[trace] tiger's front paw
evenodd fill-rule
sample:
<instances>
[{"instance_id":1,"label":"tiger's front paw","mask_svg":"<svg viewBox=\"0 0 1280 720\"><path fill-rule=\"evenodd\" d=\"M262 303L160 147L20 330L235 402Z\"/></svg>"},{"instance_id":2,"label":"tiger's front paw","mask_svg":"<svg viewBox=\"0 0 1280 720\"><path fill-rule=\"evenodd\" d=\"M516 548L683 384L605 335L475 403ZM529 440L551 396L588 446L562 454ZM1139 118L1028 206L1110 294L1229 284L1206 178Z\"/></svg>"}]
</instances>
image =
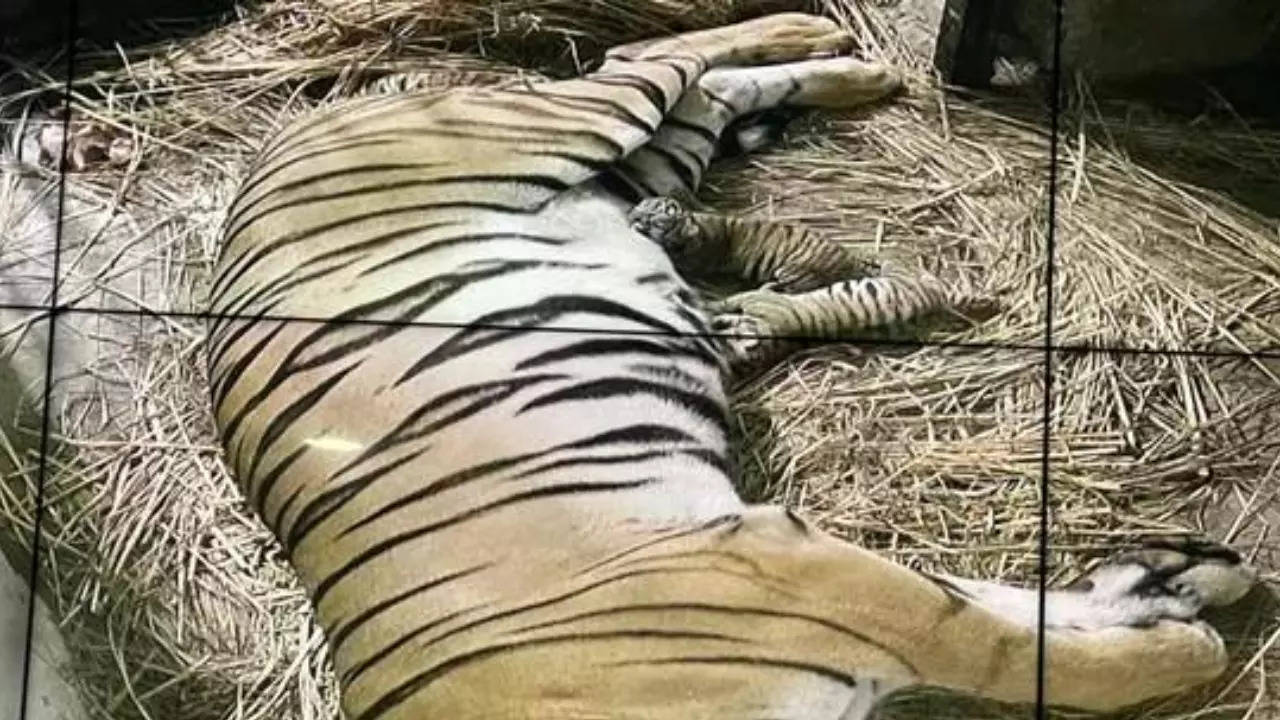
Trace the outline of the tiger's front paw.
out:
<instances>
[{"instance_id":1,"label":"tiger's front paw","mask_svg":"<svg viewBox=\"0 0 1280 720\"><path fill-rule=\"evenodd\" d=\"M745 21L726 29L739 39L731 59L745 63L761 63L780 62L845 53L855 45L852 34L841 29L838 24L829 18L804 13L786 12Z\"/></svg>"},{"instance_id":2,"label":"tiger's front paw","mask_svg":"<svg viewBox=\"0 0 1280 720\"><path fill-rule=\"evenodd\" d=\"M902 73L894 67L881 63L863 61L852 57L839 57L813 61L802 66L798 88L788 101L798 106L838 109L854 107L897 94L905 88Z\"/></svg>"}]
</instances>

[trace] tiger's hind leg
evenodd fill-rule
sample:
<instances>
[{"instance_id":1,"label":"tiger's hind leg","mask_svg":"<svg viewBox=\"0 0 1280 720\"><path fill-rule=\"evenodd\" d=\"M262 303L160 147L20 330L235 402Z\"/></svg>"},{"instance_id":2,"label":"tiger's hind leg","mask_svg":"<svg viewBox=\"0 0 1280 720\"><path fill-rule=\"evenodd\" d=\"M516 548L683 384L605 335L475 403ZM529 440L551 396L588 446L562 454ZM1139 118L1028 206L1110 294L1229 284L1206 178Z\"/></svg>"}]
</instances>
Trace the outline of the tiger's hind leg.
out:
<instances>
[{"instance_id":1,"label":"tiger's hind leg","mask_svg":"<svg viewBox=\"0 0 1280 720\"><path fill-rule=\"evenodd\" d=\"M778 108L851 108L886 97L901 88L901 76L891 67L846 56L756 67L712 69L682 95L650 140L607 171L604 181L608 188L632 203L648 197L672 195L691 201L728 128L737 120ZM758 142L745 149L756 149Z\"/></svg>"},{"instance_id":2,"label":"tiger's hind leg","mask_svg":"<svg viewBox=\"0 0 1280 720\"><path fill-rule=\"evenodd\" d=\"M1037 621L1038 593L987 583L936 576L914 571L810 527L790 512L759 506L746 512L738 523L702 540L706 551L739 558L769 583L748 592L730 580L699 585L699 598L706 604L784 609L788 618L806 618L812 624L780 630L765 615L740 631L760 642L742 653L761 652L770 661L817 669L852 679L856 687L846 717L860 717L869 703L862 690L869 687L880 698L885 690L913 685L939 686L1007 702L1030 702L1036 698L1038 664L1043 641L1048 702L1092 710L1109 710L1179 692L1218 676L1226 666L1226 649L1216 630L1194 617L1204 606L1234 603L1253 585L1255 574L1232 552L1205 546L1156 547L1119 555L1074 588L1049 592L1046 599L1048 621L1042 632ZM746 599L734 592L756 593Z\"/></svg>"}]
</instances>

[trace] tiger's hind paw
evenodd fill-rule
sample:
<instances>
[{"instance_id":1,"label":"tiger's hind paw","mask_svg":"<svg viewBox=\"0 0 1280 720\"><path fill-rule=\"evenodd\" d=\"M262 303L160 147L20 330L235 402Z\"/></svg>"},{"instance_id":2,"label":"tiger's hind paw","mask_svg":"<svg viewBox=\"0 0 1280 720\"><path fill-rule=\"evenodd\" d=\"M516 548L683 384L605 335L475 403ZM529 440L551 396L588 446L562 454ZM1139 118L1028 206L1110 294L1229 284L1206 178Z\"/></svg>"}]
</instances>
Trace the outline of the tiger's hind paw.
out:
<instances>
[{"instance_id":1,"label":"tiger's hind paw","mask_svg":"<svg viewBox=\"0 0 1280 720\"><path fill-rule=\"evenodd\" d=\"M1229 605L1245 595L1256 581L1256 571L1244 563L1238 554L1226 547L1208 542L1183 539L1149 541L1139 548L1121 553L1099 566L1070 589L1084 602L1067 624L1078 627L1098 627L1120 625L1143 627L1152 625L1163 619L1191 621L1206 607Z\"/></svg>"},{"instance_id":2,"label":"tiger's hind paw","mask_svg":"<svg viewBox=\"0 0 1280 720\"><path fill-rule=\"evenodd\" d=\"M1135 589L1149 593L1159 594L1163 588L1181 597L1193 598L1202 607L1214 607L1232 604L1245 595L1252 587L1257 577L1256 571L1244 563L1240 555L1228 547L1207 541L1188 538L1147 540L1140 548L1121 553L1089 576L1090 580L1099 572L1113 573L1140 568L1145 578Z\"/></svg>"}]
</instances>

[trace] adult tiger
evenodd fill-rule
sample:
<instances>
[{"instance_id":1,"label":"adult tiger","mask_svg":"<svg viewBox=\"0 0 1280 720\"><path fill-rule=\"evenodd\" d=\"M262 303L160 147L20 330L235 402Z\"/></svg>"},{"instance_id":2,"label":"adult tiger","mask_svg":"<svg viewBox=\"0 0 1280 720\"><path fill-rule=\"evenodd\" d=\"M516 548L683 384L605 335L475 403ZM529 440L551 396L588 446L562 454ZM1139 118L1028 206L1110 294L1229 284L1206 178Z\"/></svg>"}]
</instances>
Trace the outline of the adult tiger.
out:
<instances>
[{"instance_id":1,"label":"adult tiger","mask_svg":"<svg viewBox=\"0 0 1280 720\"><path fill-rule=\"evenodd\" d=\"M886 691L926 682L1018 702L1035 696L1036 593L986 583L919 574L825 535L785 509L745 506L735 493L728 460L723 347L707 335L708 318L659 246L630 229L627 211L638 198L694 191L722 131L735 118L778 105L844 107L886 96L899 82L889 68L834 56L851 42L832 21L796 13L614 49L596 73L568 81L367 98L295 123L265 146L230 211L213 291L209 348L213 403L226 456L248 499L277 535L307 588L328 638L349 718L861 718ZM1203 605L1234 600L1252 579L1231 552L1188 546L1127 553L1090 576L1091 588L1054 593L1047 608L1048 688L1053 701L1102 709L1177 690L1220 673L1226 657L1218 634L1193 618ZM869 278L828 293L818 310L871 323L926 306L923 280Z\"/></svg>"}]
</instances>

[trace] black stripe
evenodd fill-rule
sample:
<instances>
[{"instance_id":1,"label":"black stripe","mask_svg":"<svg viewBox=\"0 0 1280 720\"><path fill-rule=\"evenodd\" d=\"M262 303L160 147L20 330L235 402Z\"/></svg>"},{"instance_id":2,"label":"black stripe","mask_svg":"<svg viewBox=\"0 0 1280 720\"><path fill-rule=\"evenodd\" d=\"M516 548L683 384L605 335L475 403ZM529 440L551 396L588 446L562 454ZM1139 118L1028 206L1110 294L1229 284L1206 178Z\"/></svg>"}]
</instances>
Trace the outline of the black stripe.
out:
<instances>
[{"instance_id":1,"label":"black stripe","mask_svg":"<svg viewBox=\"0 0 1280 720\"><path fill-rule=\"evenodd\" d=\"M513 475L510 479L515 480L572 467L604 466L618 464L636 464L649 460L660 458L671 457L674 453L669 450L657 450L619 455L566 458L548 462Z\"/></svg>"},{"instance_id":2,"label":"black stripe","mask_svg":"<svg viewBox=\"0 0 1280 720\"><path fill-rule=\"evenodd\" d=\"M372 605L349 620L338 625L328 636L331 653L336 653L347 638L362 625L391 607L412 597L493 567L493 563L484 563L438 577L417 585Z\"/></svg>"},{"instance_id":3,"label":"black stripe","mask_svg":"<svg viewBox=\"0 0 1280 720\"><path fill-rule=\"evenodd\" d=\"M582 96L565 94L562 87L556 89L560 91L554 94L543 91L552 85L549 84L540 88L529 88L522 94L550 104L586 112L589 116L581 119L588 122L593 114L602 114L624 123L651 136L656 130L656 126L647 121L622 103L610 98L591 95ZM619 145L619 157L625 153L624 149ZM659 108L659 116L666 113Z\"/></svg>"},{"instance_id":4,"label":"black stripe","mask_svg":"<svg viewBox=\"0 0 1280 720\"><path fill-rule=\"evenodd\" d=\"M691 664L728 665L743 665L793 670L819 675L838 682L850 688L857 688L857 678L841 669L819 664L760 657L719 655L721 656L691 656L649 659L630 661L618 661L609 664L616 666L649 666Z\"/></svg>"},{"instance_id":5,"label":"black stripe","mask_svg":"<svg viewBox=\"0 0 1280 720\"><path fill-rule=\"evenodd\" d=\"M259 290L243 296L243 306L237 309L227 309L230 314L243 313L256 304L265 302L273 307L295 297L294 290L321 279L333 276L370 257L371 253L366 252L323 267L316 267L305 272L301 271L303 267L313 267L316 263L314 258L291 270L286 281L281 283L264 284ZM337 278L328 285L332 287L336 282ZM348 247L347 251L354 251L354 248Z\"/></svg>"},{"instance_id":6,"label":"black stripe","mask_svg":"<svg viewBox=\"0 0 1280 720\"><path fill-rule=\"evenodd\" d=\"M669 345L654 340L638 338L624 339L590 339L578 341L542 352L525 359L515 366L515 370L523 370L548 364L570 360L593 359L612 355L639 354L663 358L671 358L679 356L691 357L701 360L710 360L691 348L676 344Z\"/></svg>"},{"instance_id":7,"label":"black stripe","mask_svg":"<svg viewBox=\"0 0 1280 720\"><path fill-rule=\"evenodd\" d=\"M647 433L641 435L641 440L622 439L623 433L611 431L587 439L558 445L542 450L491 460L450 473L425 486L383 505L369 515L342 530L338 535L343 536L358 529L379 518L397 510L475 480L515 466L524 462L544 457L559 451L606 445L617 442L661 442L649 439L653 436ZM684 433L680 433L680 439L693 439ZM658 429L662 426L650 426ZM635 428L644 426L631 426Z\"/></svg>"},{"instance_id":8,"label":"black stripe","mask_svg":"<svg viewBox=\"0 0 1280 720\"><path fill-rule=\"evenodd\" d=\"M215 279L215 284L211 291L211 296L219 295L238 280L255 265L269 255L277 251L299 243L305 242L320 234L358 224L370 220L385 219L398 215L408 215L436 210L463 209L525 214L530 211L521 206L504 205L500 203L473 201L451 201L380 208L364 213L349 215L326 223L285 234L271 241L254 246L249 252L238 257L230 267L220 268ZM224 244L230 242L230 238L224 238Z\"/></svg>"},{"instance_id":9,"label":"black stripe","mask_svg":"<svg viewBox=\"0 0 1280 720\"><path fill-rule=\"evenodd\" d=\"M565 379L570 376L562 374L538 374L509 380L489 381L457 387L436 397L417 408L402 420L388 433L370 445L358 456L334 472L329 478L334 479L365 461L409 440L420 439L506 399L523 389L547 382ZM451 404L468 399L475 399L471 403L448 415L411 432L407 431L431 414Z\"/></svg>"},{"instance_id":10,"label":"black stripe","mask_svg":"<svg viewBox=\"0 0 1280 720\"><path fill-rule=\"evenodd\" d=\"M595 75L590 78L591 82L613 87L624 87L640 92L651 105L663 115L672 104L664 89L654 82L641 74L622 73L617 75Z\"/></svg>"},{"instance_id":11,"label":"black stripe","mask_svg":"<svg viewBox=\"0 0 1280 720\"><path fill-rule=\"evenodd\" d=\"M286 379L293 374L339 360L353 353L383 341L399 333L412 331L413 327L407 323L417 319L425 311L455 294L470 283L511 272L513 265L522 270L541 266L538 262L505 264L468 273L453 273L430 278L383 298L350 308L327 322L317 324L317 328L292 347L271 376L255 395L245 401L237 415L228 423L227 438L246 415L262 402ZM361 326L348 322L392 306L434 289L428 297L408 307L389 323L381 325ZM333 334L345 332L353 328L362 328L366 331L304 362L296 362L308 350Z\"/></svg>"},{"instance_id":12,"label":"black stripe","mask_svg":"<svg viewBox=\"0 0 1280 720\"><path fill-rule=\"evenodd\" d=\"M330 475L330 482L364 462L404 443L420 439L484 410L526 388L539 383L561 379L562 375L540 375L509 381L488 382L456 389L437 398L414 411L392 431L370 445L358 456ZM389 471L426 451L424 448L388 467L364 474L325 491L308 503L296 518L284 544L289 549L296 548L311 530L341 508L343 504ZM411 433L406 431L429 414L447 405L467 397L477 395L481 396L470 404ZM481 474L501 468L492 468L482 465ZM449 476L438 482L444 482Z\"/></svg>"},{"instance_id":13,"label":"black stripe","mask_svg":"<svg viewBox=\"0 0 1280 720\"><path fill-rule=\"evenodd\" d=\"M725 109L731 116L735 118L744 114L735 105L726 99L708 89L704 86L699 86L706 98L714 104L718 105Z\"/></svg>"},{"instance_id":14,"label":"black stripe","mask_svg":"<svg viewBox=\"0 0 1280 720\"><path fill-rule=\"evenodd\" d=\"M279 537L279 516L268 519L264 511L263 502L270 491L279 480L309 448L301 443L281 461L272 467L259 481L259 487L252 505L267 526ZM304 483L295 488L295 494L290 496L296 496L296 491L306 487ZM247 487L243 489L247 492Z\"/></svg>"},{"instance_id":15,"label":"black stripe","mask_svg":"<svg viewBox=\"0 0 1280 720\"><path fill-rule=\"evenodd\" d=\"M469 105L475 108L493 109L501 112L495 114L501 117L504 113L516 117L536 116L568 121L572 123L579 123L581 119L578 115L567 115L555 112L539 103L528 103L527 93L520 93L517 99L512 99L510 92L505 94L482 97L476 97L470 100ZM447 118L451 122L458 122L456 118Z\"/></svg>"},{"instance_id":16,"label":"black stripe","mask_svg":"<svg viewBox=\"0 0 1280 720\"><path fill-rule=\"evenodd\" d=\"M650 183L646 174L640 169L632 166L627 161L613 169L615 174L640 189L644 198L664 195L665 193L661 192Z\"/></svg>"},{"instance_id":17,"label":"black stripe","mask_svg":"<svg viewBox=\"0 0 1280 720\"><path fill-rule=\"evenodd\" d=\"M299 484L289 495L276 513L270 526L277 539L280 537L280 531L279 524L288 513L291 508L308 488L308 484Z\"/></svg>"},{"instance_id":18,"label":"black stripe","mask_svg":"<svg viewBox=\"0 0 1280 720\"><path fill-rule=\"evenodd\" d=\"M606 586L642 577L663 574L671 574L670 570L656 569L643 569L621 573L545 599L502 610L468 622L431 639L430 644L437 644L447 639L484 625L560 603L586 594ZM348 686L361 674L401 647L414 640L440 624L438 621L432 621L403 634L393 642L341 674L340 681L344 686Z\"/></svg>"},{"instance_id":19,"label":"black stripe","mask_svg":"<svg viewBox=\"0 0 1280 720\"><path fill-rule=\"evenodd\" d=\"M709 465L730 479L736 476L729 460L721 453L710 449L700 448L679 451L681 454Z\"/></svg>"},{"instance_id":20,"label":"black stripe","mask_svg":"<svg viewBox=\"0 0 1280 720\"><path fill-rule=\"evenodd\" d=\"M730 642L745 642L739 639L714 633L656 630L615 630L531 639L498 644L460 654L410 678L382 696L352 720L373 720L389 712L440 677L468 664L474 663L502 653L548 645L601 640L633 639L716 640Z\"/></svg>"},{"instance_id":21,"label":"black stripe","mask_svg":"<svg viewBox=\"0 0 1280 720\"><path fill-rule=\"evenodd\" d=\"M493 329L481 327L470 327L456 332L452 336L436 346L427 354L406 370L390 386L395 389L420 374L450 361L481 350L509 339L525 335L527 331L523 329ZM468 323L473 326L479 323Z\"/></svg>"},{"instance_id":22,"label":"black stripe","mask_svg":"<svg viewBox=\"0 0 1280 720\"><path fill-rule=\"evenodd\" d=\"M434 96L418 95L412 98L412 102L406 102L405 95L376 96L347 101L345 105L326 112L318 112L307 118L301 118L279 132L260 148L255 161L254 172L280 155L296 152L299 146L305 147L308 143L329 140L335 132L346 131L360 118L377 116L385 110L384 106L400 104L404 106L400 113L409 108L415 114L447 98L449 93L445 90ZM305 137L313 131L318 131L313 137Z\"/></svg>"},{"instance_id":23,"label":"black stripe","mask_svg":"<svg viewBox=\"0 0 1280 720\"><path fill-rule=\"evenodd\" d=\"M421 488L383 506L373 513L375 517L457 487L474 480L515 466L527 461L542 458L559 451L588 449L616 444L628 444L645 445L663 443L694 443L695 439L683 431L659 425L640 424L611 430L578 440L553 446L545 449L492 460L449 473ZM368 522L368 518L343 530L341 534L345 534Z\"/></svg>"},{"instance_id":24,"label":"black stripe","mask_svg":"<svg viewBox=\"0 0 1280 720\"><path fill-rule=\"evenodd\" d=\"M718 139L717 133L711 129L692 121L682 119L676 116L667 116L663 122L663 126L688 132L696 135L709 144L713 146L717 143Z\"/></svg>"},{"instance_id":25,"label":"black stripe","mask_svg":"<svg viewBox=\"0 0 1280 720\"><path fill-rule=\"evenodd\" d=\"M243 378L248 366L261 359L264 349L281 333L288 323L284 321L277 321L276 326L244 352L234 363L217 373L211 373L211 392L212 402L215 413L220 414L222 402L229 391L227 385ZM240 328L230 335L223 346L223 351L229 351L235 342L247 331L260 326L259 322L245 320ZM225 432L222 433L224 440L231 436Z\"/></svg>"},{"instance_id":26,"label":"black stripe","mask_svg":"<svg viewBox=\"0 0 1280 720\"><path fill-rule=\"evenodd\" d=\"M710 157L710 153L704 155L686 148L677 146L675 150L687 156L698 169L699 176L707 170ZM695 185L692 189L696 189Z\"/></svg>"},{"instance_id":27,"label":"black stripe","mask_svg":"<svg viewBox=\"0 0 1280 720\"><path fill-rule=\"evenodd\" d=\"M299 398L275 413L266 427L260 434L246 477L251 480L256 477L259 465L271 448L294 424L317 404L348 375L360 365L362 361L357 361L338 371L321 381ZM261 503L265 498L261 487L255 494L256 507L261 508ZM242 458L237 458L238 465Z\"/></svg>"},{"instance_id":28,"label":"black stripe","mask_svg":"<svg viewBox=\"0 0 1280 720\"><path fill-rule=\"evenodd\" d=\"M359 241L343 243L340 247L312 256L302 263L292 268L290 275L302 271L331 259L351 254L375 250L406 237L425 233L445 227L458 225L453 221L436 221L411 226L384 233L379 233ZM287 287L290 283L286 283L275 287ZM333 270L338 268L331 265L328 269Z\"/></svg>"},{"instance_id":29,"label":"black stripe","mask_svg":"<svg viewBox=\"0 0 1280 720\"><path fill-rule=\"evenodd\" d=\"M439 345L403 373L392 386L398 386L427 370L459 357L509 338L524 334L519 330L545 324L571 313L591 314L631 321L646 327L672 335L680 334L675 328L630 307L607 299L585 295L557 295L544 298L530 305L501 309L476 318ZM495 330L487 329L494 326L508 326L509 329Z\"/></svg>"},{"instance_id":30,"label":"black stripe","mask_svg":"<svg viewBox=\"0 0 1280 720\"><path fill-rule=\"evenodd\" d=\"M526 125L524 135L508 135L495 132L485 132L482 124L465 119L440 118L430 130L422 133L429 136L432 142L439 144L452 140L468 140L472 146L471 151L483 154L505 153L524 145L555 142L573 147L580 147L591 141L610 149L621 146L605 135L591 131L566 129L562 132ZM446 167L463 171L469 168L485 167L465 160L455 160ZM565 136L576 136L584 138L570 143ZM456 125L451 130L447 127L451 125Z\"/></svg>"},{"instance_id":31,"label":"black stripe","mask_svg":"<svg viewBox=\"0 0 1280 720\"><path fill-rule=\"evenodd\" d=\"M573 127L540 126L531 123L528 116L532 113L528 109L521 111L520 121L510 123L479 119L475 117L459 118L443 118L436 121L437 127L464 128L444 131L433 128L433 133L449 137L473 138L482 142L526 143L534 138L560 146L566 146L580 152L590 145L602 146L606 152L615 157L623 152L624 148L609 136L591 129L580 129L582 118L562 118ZM517 134L513 136L500 136L496 132L512 132ZM477 132L476 129L487 129L495 132Z\"/></svg>"},{"instance_id":32,"label":"black stripe","mask_svg":"<svg viewBox=\"0 0 1280 720\"><path fill-rule=\"evenodd\" d=\"M742 516L736 513L718 516L695 527L685 529L643 542L604 558L578 571L576 575L581 576L614 562L626 556L653 546L713 529L725 524L740 525L742 521Z\"/></svg>"},{"instance_id":33,"label":"black stripe","mask_svg":"<svg viewBox=\"0 0 1280 720\"><path fill-rule=\"evenodd\" d=\"M378 173L411 170L425 171L441 167L443 163L438 162L418 163L388 163L384 162L359 165L345 164L338 169L324 171L272 186L270 191L243 205L237 202L234 207L234 212L224 220L224 228L231 228L246 213L268 199L275 193L285 192L298 189L311 184L333 179L366 173ZM242 188L238 197L243 198L248 191L247 188ZM254 178L255 184L261 181L261 178Z\"/></svg>"},{"instance_id":34,"label":"black stripe","mask_svg":"<svg viewBox=\"0 0 1280 720\"><path fill-rule=\"evenodd\" d=\"M641 189L640 185L634 182L620 168L612 168L596 176L597 183L604 191L613 196L621 199L629 204L637 203L652 193Z\"/></svg>"},{"instance_id":35,"label":"black stripe","mask_svg":"<svg viewBox=\"0 0 1280 720\"><path fill-rule=\"evenodd\" d=\"M294 552L310 531L337 512L345 507L345 503L360 491L381 478L397 470L422 456L428 450L424 448L405 455L361 475L340 487L325 491L304 505L292 523L287 533L276 533L282 540L282 544L291 559ZM283 508L277 519L278 524L284 521ZM282 530L277 523L276 528Z\"/></svg>"},{"instance_id":36,"label":"black stripe","mask_svg":"<svg viewBox=\"0 0 1280 720\"><path fill-rule=\"evenodd\" d=\"M533 500L571 495L632 490L660 482L658 478L643 478L636 480L594 483L584 482L544 486L521 492L483 504L452 516L395 534L375 543L346 562L325 578L317 587L314 603L318 606L326 594L339 582L348 575L379 556L413 540L506 507ZM344 535L377 520L390 510L385 508L358 521L343 531Z\"/></svg>"},{"instance_id":37,"label":"black stripe","mask_svg":"<svg viewBox=\"0 0 1280 720\"><path fill-rule=\"evenodd\" d=\"M939 588L947 597L949 603L948 614L954 614L968 606L974 601L973 596L946 578L924 571L914 571L920 576Z\"/></svg>"},{"instance_id":38,"label":"black stripe","mask_svg":"<svg viewBox=\"0 0 1280 720\"><path fill-rule=\"evenodd\" d=\"M802 84L797 77L788 72L786 75L789 87L784 96L784 101L778 105L782 108L794 108L794 106L789 106L784 103L802 90Z\"/></svg>"},{"instance_id":39,"label":"black stripe","mask_svg":"<svg viewBox=\"0 0 1280 720\"><path fill-rule=\"evenodd\" d=\"M294 345L284 360L278 364L275 371L252 396L244 400L224 428L224 435L228 438L232 437L239 426L291 377L295 374L318 368L326 364L339 361L396 333L405 330L403 326L388 325L372 327L371 331L365 332L330 349L303 363L295 363L296 359L307 349L329 334L347 331L360 326L343 323L319 323L317 328L301 341ZM247 355L251 360L261 360L259 356Z\"/></svg>"},{"instance_id":40,"label":"black stripe","mask_svg":"<svg viewBox=\"0 0 1280 720\"><path fill-rule=\"evenodd\" d=\"M621 146L614 143L613 148L617 149L609 157L599 158L583 155L573 150L557 149L537 149L515 148L511 150L512 154L527 157L541 157L552 158L581 166L590 176L609 168L622 152Z\"/></svg>"},{"instance_id":41,"label":"black stripe","mask_svg":"<svg viewBox=\"0 0 1280 720\"><path fill-rule=\"evenodd\" d=\"M486 184L530 186L544 190L552 194L559 194L571 188L570 184L555 176L514 172L503 174L472 174L435 178L419 178L374 183L327 193L313 193L263 208L241 220L234 228L228 224L225 243L233 243L235 237L252 225L270 216L297 208L340 200L347 200L365 196L416 188L435 188L452 185ZM495 195L500 192L500 188L486 188L485 193ZM263 199L271 197L274 191L270 194L264 195Z\"/></svg>"},{"instance_id":42,"label":"black stripe","mask_svg":"<svg viewBox=\"0 0 1280 720\"><path fill-rule=\"evenodd\" d=\"M434 94L368 96L347 99L343 105L311 113L298 119L277 133L260 151L260 156L269 159L271 155L286 152L292 147L330 138L337 131L347 131L356 126L356 121L370 118L374 119L385 114L388 105L403 115L407 110L416 114L448 98L451 92L447 90Z\"/></svg>"},{"instance_id":43,"label":"black stripe","mask_svg":"<svg viewBox=\"0 0 1280 720\"><path fill-rule=\"evenodd\" d=\"M675 64L667 64L664 66L676 73L680 79L680 85L682 89L687 90L691 83L691 79L687 70L684 69L681 65ZM699 70L699 74L701 74L701 69ZM700 63L699 67L702 68Z\"/></svg>"},{"instance_id":44,"label":"black stripe","mask_svg":"<svg viewBox=\"0 0 1280 720\"><path fill-rule=\"evenodd\" d=\"M638 374L670 381L674 381L688 388L696 388L709 393L709 388L703 378L686 371L674 363L634 362L626 365L627 370Z\"/></svg>"},{"instance_id":45,"label":"black stripe","mask_svg":"<svg viewBox=\"0 0 1280 720\"><path fill-rule=\"evenodd\" d=\"M545 621L522 627L518 631L526 631L558 626L586 619L615 616L635 612L669 612L682 611L705 612L738 617L756 617L798 621L813 624L881 650L915 672L914 666L903 656L889 647L867 635L821 616L769 608L737 606L695 602L675 603L641 603L581 612L551 621Z\"/></svg>"},{"instance_id":46,"label":"black stripe","mask_svg":"<svg viewBox=\"0 0 1280 720\"><path fill-rule=\"evenodd\" d=\"M583 400L596 400L635 395L648 395L680 406L728 433L728 420L723 407L705 395L691 392L660 383L628 378L605 378L580 383L545 394L528 402L517 411L517 416L533 409L555 404Z\"/></svg>"},{"instance_id":47,"label":"black stripe","mask_svg":"<svg viewBox=\"0 0 1280 720\"><path fill-rule=\"evenodd\" d=\"M234 317L250 313L253 306L263 306L274 309L292 298L294 289L330 275L334 275L347 268L367 258L371 253L364 253L352 258L304 272L303 268L317 266L319 258L314 258L293 269L287 276L284 282L264 283L257 287L249 286L242 289L241 293L228 300L226 306L220 308L224 316ZM335 256L355 249L351 248L344 248L339 251L325 253L326 256Z\"/></svg>"},{"instance_id":48,"label":"black stripe","mask_svg":"<svg viewBox=\"0 0 1280 720\"><path fill-rule=\"evenodd\" d=\"M257 312L243 315L215 315L209 318L207 367L211 373L215 367L220 367L226 354L230 354L242 338L248 331L274 323L281 328L294 320L287 317L268 317L269 313L277 308L278 302L269 303Z\"/></svg>"},{"instance_id":49,"label":"black stripe","mask_svg":"<svg viewBox=\"0 0 1280 720\"><path fill-rule=\"evenodd\" d=\"M668 273L659 271L660 272L649 273L635 278L636 284L644 285L676 281Z\"/></svg>"},{"instance_id":50,"label":"black stripe","mask_svg":"<svg viewBox=\"0 0 1280 720\"><path fill-rule=\"evenodd\" d=\"M641 148L637 152L649 152L658 157L684 185L686 189L691 191L697 188L697 178L694 171L672 152L651 142Z\"/></svg>"},{"instance_id":51,"label":"black stripe","mask_svg":"<svg viewBox=\"0 0 1280 720\"><path fill-rule=\"evenodd\" d=\"M682 305L678 305L674 307L675 314L693 328L693 332L700 336L710 336L710 331L705 316Z\"/></svg>"},{"instance_id":52,"label":"black stripe","mask_svg":"<svg viewBox=\"0 0 1280 720\"><path fill-rule=\"evenodd\" d=\"M784 514L797 530L801 531L805 535L809 535L809 528L802 518L801 518L790 508L785 508Z\"/></svg>"},{"instance_id":53,"label":"black stripe","mask_svg":"<svg viewBox=\"0 0 1280 720\"><path fill-rule=\"evenodd\" d=\"M269 179L288 168L321 156L349 150L395 144L400 139L395 135L376 134L367 136L360 136L353 138L344 138L317 148L299 152L295 149L283 162L267 170L265 163L271 159L263 156L258 159L265 164L257 166L249 175L246 181L238 190L231 209L233 215L239 212L238 206L239 202L246 200L255 189Z\"/></svg>"},{"instance_id":54,"label":"black stripe","mask_svg":"<svg viewBox=\"0 0 1280 720\"><path fill-rule=\"evenodd\" d=\"M543 245L557 247L569 244L570 240L540 235L515 232L493 232L491 233L478 233L459 235L423 244L398 255L392 256L360 271L356 277L364 277L384 268L446 248L473 243L480 243L497 240L525 241Z\"/></svg>"}]
</instances>

